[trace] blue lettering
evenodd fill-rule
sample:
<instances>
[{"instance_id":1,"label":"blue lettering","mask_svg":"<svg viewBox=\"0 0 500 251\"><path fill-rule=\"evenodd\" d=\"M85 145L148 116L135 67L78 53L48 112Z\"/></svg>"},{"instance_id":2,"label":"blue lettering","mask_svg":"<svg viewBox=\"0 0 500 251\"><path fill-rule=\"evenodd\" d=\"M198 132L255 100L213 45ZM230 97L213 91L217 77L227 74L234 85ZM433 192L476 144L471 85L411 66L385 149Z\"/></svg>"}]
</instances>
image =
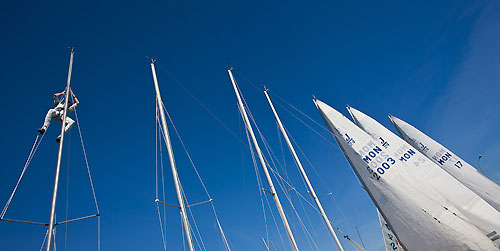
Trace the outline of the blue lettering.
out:
<instances>
[{"instance_id":1,"label":"blue lettering","mask_svg":"<svg viewBox=\"0 0 500 251\"><path fill-rule=\"evenodd\" d=\"M367 156L366 156L362 159L367 163L368 163L372 160Z\"/></svg>"},{"instance_id":2,"label":"blue lettering","mask_svg":"<svg viewBox=\"0 0 500 251\"><path fill-rule=\"evenodd\" d=\"M384 162L383 164L382 162L382 167L386 169L389 169L390 167L390 165L388 163Z\"/></svg>"},{"instance_id":3,"label":"blue lettering","mask_svg":"<svg viewBox=\"0 0 500 251\"><path fill-rule=\"evenodd\" d=\"M389 157L387 160L389 162L391 162L391 165L395 164L395 160Z\"/></svg>"},{"instance_id":4,"label":"blue lettering","mask_svg":"<svg viewBox=\"0 0 500 251\"><path fill-rule=\"evenodd\" d=\"M378 153L382 152L381 147L380 149L377 145L374 149L373 147L373 151L376 153Z\"/></svg>"}]
</instances>

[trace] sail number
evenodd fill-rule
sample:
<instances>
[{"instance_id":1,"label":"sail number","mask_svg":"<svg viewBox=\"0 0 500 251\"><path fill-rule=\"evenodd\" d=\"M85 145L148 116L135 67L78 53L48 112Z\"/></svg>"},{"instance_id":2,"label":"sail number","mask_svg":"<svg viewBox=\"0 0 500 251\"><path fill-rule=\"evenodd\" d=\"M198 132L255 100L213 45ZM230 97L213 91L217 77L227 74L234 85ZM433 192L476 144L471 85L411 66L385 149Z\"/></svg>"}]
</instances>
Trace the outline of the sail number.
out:
<instances>
[{"instance_id":1,"label":"sail number","mask_svg":"<svg viewBox=\"0 0 500 251\"><path fill-rule=\"evenodd\" d=\"M383 175L396 161L384 152L380 147L375 145L370 149L363 149L367 153L362 159L368 164L367 169L373 177L378 180L381 179L379 175ZM372 170L377 170L375 171Z\"/></svg>"}]
</instances>

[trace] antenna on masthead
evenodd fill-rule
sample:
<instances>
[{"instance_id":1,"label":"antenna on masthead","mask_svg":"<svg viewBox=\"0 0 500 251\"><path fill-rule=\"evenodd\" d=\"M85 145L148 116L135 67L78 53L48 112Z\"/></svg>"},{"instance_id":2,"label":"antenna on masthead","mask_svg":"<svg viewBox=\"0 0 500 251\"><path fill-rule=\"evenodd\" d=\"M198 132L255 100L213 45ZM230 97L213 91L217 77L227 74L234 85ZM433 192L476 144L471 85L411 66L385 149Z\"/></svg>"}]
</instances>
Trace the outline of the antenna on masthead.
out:
<instances>
[{"instance_id":1,"label":"antenna on masthead","mask_svg":"<svg viewBox=\"0 0 500 251\"><path fill-rule=\"evenodd\" d=\"M150 60L152 64L153 62L153 65L156 61L156 58L147 56L145 58Z\"/></svg>"}]
</instances>

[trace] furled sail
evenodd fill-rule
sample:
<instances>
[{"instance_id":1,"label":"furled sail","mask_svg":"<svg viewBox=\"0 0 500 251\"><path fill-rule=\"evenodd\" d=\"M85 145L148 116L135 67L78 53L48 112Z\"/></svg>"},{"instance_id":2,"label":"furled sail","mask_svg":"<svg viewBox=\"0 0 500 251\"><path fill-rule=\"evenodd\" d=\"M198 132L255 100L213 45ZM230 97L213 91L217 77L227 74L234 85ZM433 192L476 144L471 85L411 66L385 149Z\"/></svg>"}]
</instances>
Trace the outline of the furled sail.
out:
<instances>
[{"instance_id":1,"label":"furled sail","mask_svg":"<svg viewBox=\"0 0 500 251\"><path fill-rule=\"evenodd\" d=\"M404 121L393 116L389 115L389 117L403 139L451 175L486 201L498 211L500 211L500 186L495 183L477 171L477 169L437 142L414 127Z\"/></svg>"},{"instance_id":2,"label":"furled sail","mask_svg":"<svg viewBox=\"0 0 500 251\"><path fill-rule=\"evenodd\" d=\"M391 229L389 225L385 220L378 210L377 211L379 220L383 236L384 243L386 251L400 251L405 250L400 246L399 242L394 234Z\"/></svg>"},{"instance_id":3,"label":"furled sail","mask_svg":"<svg viewBox=\"0 0 500 251\"><path fill-rule=\"evenodd\" d=\"M474 226L465 221L456 208L447 202L446 199L429 186L418 176L408 168L407 163L397 158L392 151L378 141L374 139L337 111L320 101L315 101L317 107L344 154L373 201L392 229L403 247L407 250L498 250L496 246L482 233ZM407 152L411 149L399 149Z\"/></svg>"},{"instance_id":4,"label":"furled sail","mask_svg":"<svg viewBox=\"0 0 500 251\"><path fill-rule=\"evenodd\" d=\"M483 234L488 237L498 245L500 244L500 238L496 238L496 233L500 233L500 213L475 193L439 167L403 140L375 120L352 107L347 108L358 126L382 144L386 143L386 150L391 153L399 160L405 162L407 168L426 183L421 186L427 185L431 187L446 199L446 202L454 206L460 212L459 216L464 218L473 225L480 229Z\"/></svg>"}]
</instances>

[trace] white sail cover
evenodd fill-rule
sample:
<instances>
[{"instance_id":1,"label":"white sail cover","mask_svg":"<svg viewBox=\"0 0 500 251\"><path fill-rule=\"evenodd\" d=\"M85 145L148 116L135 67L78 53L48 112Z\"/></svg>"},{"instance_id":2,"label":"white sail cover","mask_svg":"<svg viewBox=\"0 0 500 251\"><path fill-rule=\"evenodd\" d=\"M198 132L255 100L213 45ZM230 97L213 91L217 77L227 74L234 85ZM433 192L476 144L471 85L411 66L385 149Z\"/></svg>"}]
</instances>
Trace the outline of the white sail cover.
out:
<instances>
[{"instance_id":1,"label":"white sail cover","mask_svg":"<svg viewBox=\"0 0 500 251\"><path fill-rule=\"evenodd\" d=\"M386 251L400 251L405 250L400 246L399 242L394 234L391 229L389 225L385 220L378 210L377 211L379 220L382 232Z\"/></svg>"},{"instance_id":2,"label":"white sail cover","mask_svg":"<svg viewBox=\"0 0 500 251\"><path fill-rule=\"evenodd\" d=\"M473 225L480 229L483 234L499 245L500 239L496 237L500 230L500 213L475 193L446 172L417 150L375 120L352 107L347 107L354 120L363 130L372 136L374 140L378 140L382 144L386 144L386 150L391 153L399 160L404 161L410 171L412 172L425 182L422 186L426 185L431 187L447 200L441 205L451 204L460 212L459 216L464 218Z\"/></svg>"},{"instance_id":3,"label":"white sail cover","mask_svg":"<svg viewBox=\"0 0 500 251\"><path fill-rule=\"evenodd\" d=\"M491 205L498 211L500 211L500 186L495 183L477 171L477 169L443 146L417 129L404 121L393 116L389 115L389 117L403 139L451 175L482 198Z\"/></svg>"},{"instance_id":4,"label":"white sail cover","mask_svg":"<svg viewBox=\"0 0 500 251\"><path fill-rule=\"evenodd\" d=\"M398 159L390 150L374 139L337 111L320 101L315 101L317 106L326 123L353 169L368 192L371 198L394 232L403 247L407 250L438 250L442 251L479 250L498 250L497 246L492 242L477 228L466 221L454 206L447 203L446 199L425 183L421 178L410 171L406 162ZM399 149L406 152L411 149Z\"/></svg>"}]
</instances>

